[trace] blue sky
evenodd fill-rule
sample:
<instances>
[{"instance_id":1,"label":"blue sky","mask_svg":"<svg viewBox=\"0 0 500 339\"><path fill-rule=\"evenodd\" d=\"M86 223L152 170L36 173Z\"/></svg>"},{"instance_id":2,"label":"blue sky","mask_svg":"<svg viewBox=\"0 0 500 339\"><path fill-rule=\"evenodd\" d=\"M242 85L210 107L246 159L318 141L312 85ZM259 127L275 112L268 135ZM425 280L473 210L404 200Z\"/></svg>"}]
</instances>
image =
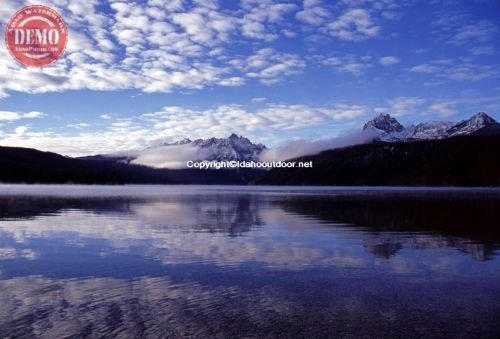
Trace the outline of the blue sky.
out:
<instances>
[{"instance_id":1,"label":"blue sky","mask_svg":"<svg viewBox=\"0 0 500 339\"><path fill-rule=\"evenodd\" d=\"M445 1L347 0L339 1L301 0L293 1L249 0L234 1L188 0L111 1L83 0L23 1L7 0L0 9L0 19L2 27L17 10L32 3L48 5L61 12L70 29L69 44L63 58L45 69L29 69L17 64L2 45L0 52L0 145L32 147L73 155L101 153L144 147L158 140L173 140L185 137L224 137L233 132L272 146L296 138L318 139L335 136L360 127L367 120L380 113L389 113L405 124L431 120L462 120L481 110L500 121L500 26L500 3L495 0L469 1Z\"/></svg>"}]
</instances>

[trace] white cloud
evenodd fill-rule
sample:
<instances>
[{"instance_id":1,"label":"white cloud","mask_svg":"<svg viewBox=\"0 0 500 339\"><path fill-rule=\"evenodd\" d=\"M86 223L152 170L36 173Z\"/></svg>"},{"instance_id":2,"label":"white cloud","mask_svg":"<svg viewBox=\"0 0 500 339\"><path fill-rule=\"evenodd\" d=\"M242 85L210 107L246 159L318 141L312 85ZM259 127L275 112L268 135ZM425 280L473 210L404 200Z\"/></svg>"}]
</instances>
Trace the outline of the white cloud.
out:
<instances>
[{"instance_id":1,"label":"white cloud","mask_svg":"<svg viewBox=\"0 0 500 339\"><path fill-rule=\"evenodd\" d=\"M451 43L459 45L463 44L469 41L479 42L491 41L498 32L498 27L494 24L488 21L484 21L475 22L475 23L463 26L458 27L454 36L450 40Z\"/></svg>"},{"instance_id":2,"label":"white cloud","mask_svg":"<svg viewBox=\"0 0 500 339\"><path fill-rule=\"evenodd\" d=\"M29 127L27 126L19 126L15 128L15 134L20 136L25 134L28 131Z\"/></svg>"},{"instance_id":3,"label":"white cloud","mask_svg":"<svg viewBox=\"0 0 500 339\"><path fill-rule=\"evenodd\" d=\"M317 140L307 140L303 139L290 141L278 147L264 150L260 157L260 160L265 161L277 161L291 159L306 155L316 154L325 150L327 150L359 144L366 143L373 140L376 135L375 131L355 131L336 137Z\"/></svg>"},{"instance_id":4,"label":"white cloud","mask_svg":"<svg viewBox=\"0 0 500 339\"><path fill-rule=\"evenodd\" d=\"M319 26L324 24L328 19L331 15L330 11L324 7L320 0L303 0L303 10L296 13L296 18L301 21L314 26Z\"/></svg>"},{"instance_id":5,"label":"white cloud","mask_svg":"<svg viewBox=\"0 0 500 339\"><path fill-rule=\"evenodd\" d=\"M88 124L84 122L70 125L79 132L71 132L66 129L61 131L31 132L21 135L12 133L4 135L0 141L3 145L35 148L73 156L119 152L132 150L143 149L159 141L175 141L186 137L195 138L225 137L232 132L249 137L258 141L254 136L261 135L275 136L276 132L297 131L301 129L331 123L342 123L351 121L366 115L372 111L366 106L341 104L326 106L319 106L272 104L265 104L254 110L249 110L237 105L223 105L204 110L196 110L175 106L168 106L159 111L146 113L134 118L115 120L109 120L109 124L101 130L87 129ZM158 161L154 154L150 156ZM164 162L169 159L159 159Z\"/></svg>"},{"instance_id":6,"label":"white cloud","mask_svg":"<svg viewBox=\"0 0 500 339\"><path fill-rule=\"evenodd\" d=\"M252 98L251 101L254 103L259 103L266 102L267 100L267 98L263 97L254 97L256 98Z\"/></svg>"},{"instance_id":7,"label":"white cloud","mask_svg":"<svg viewBox=\"0 0 500 339\"><path fill-rule=\"evenodd\" d=\"M473 18L465 12L450 11L446 10L437 14L437 15L432 24L438 29L433 33L437 33L440 38L451 44L460 45L471 42L486 42L494 39L498 32L498 26L493 22L486 20L477 20L477 18Z\"/></svg>"},{"instance_id":8,"label":"white cloud","mask_svg":"<svg viewBox=\"0 0 500 339\"><path fill-rule=\"evenodd\" d=\"M479 46L470 49L470 53L474 55L492 55L496 53L496 51L495 47L491 46Z\"/></svg>"},{"instance_id":9,"label":"white cloud","mask_svg":"<svg viewBox=\"0 0 500 339\"><path fill-rule=\"evenodd\" d=\"M231 59L226 48L243 37L260 40L271 40L282 34L290 35L283 18L299 8L294 4L246 0L241 3L241 8L232 10L219 9L216 1L170 1L154 0L146 2L133 1L125 2L114 0L110 1L111 13L101 14L98 9L100 2L96 0L59 0L55 2L41 0L41 4L47 4L61 13L71 28L69 43L64 56L51 66L43 69L28 69L17 64L5 50L0 50L0 98L5 97L12 91L31 93L40 93L87 89L101 91L127 89L136 89L146 92L168 92L181 89L200 89L208 85L231 86L240 86L246 83L248 74L228 63ZM304 63L291 54L281 53L282 60L276 60L272 68L253 75L266 83L273 83L282 80L285 75L297 73L291 70L304 68ZM23 6L20 0L7 7L9 13Z\"/></svg>"},{"instance_id":10,"label":"white cloud","mask_svg":"<svg viewBox=\"0 0 500 339\"><path fill-rule=\"evenodd\" d=\"M377 36L381 30L380 26L375 24L369 11L361 8L355 8L353 9L349 9L339 16L333 21L326 25L326 28L329 34L342 40L351 41L358 41L363 40Z\"/></svg>"},{"instance_id":11,"label":"white cloud","mask_svg":"<svg viewBox=\"0 0 500 339\"><path fill-rule=\"evenodd\" d=\"M75 124L70 124L66 126L68 127L78 129L80 129L85 128L91 126L87 123L77 123Z\"/></svg>"},{"instance_id":12,"label":"white cloud","mask_svg":"<svg viewBox=\"0 0 500 339\"><path fill-rule=\"evenodd\" d=\"M385 113L394 116L399 117L397 116L413 115L422 113L422 106L426 100L422 98L414 97L397 97L399 98L394 98L387 101L387 106L375 108L375 112L380 113Z\"/></svg>"},{"instance_id":13,"label":"white cloud","mask_svg":"<svg viewBox=\"0 0 500 339\"><path fill-rule=\"evenodd\" d=\"M400 62L399 58L392 56L386 56L379 59L379 63L384 66L390 66L396 64Z\"/></svg>"},{"instance_id":14,"label":"white cloud","mask_svg":"<svg viewBox=\"0 0 500 339\"><path fill-rule=\"evenodd\" d=\"M25 113L21 112L4 111L0 111L0 121L14 121L24 119L30 119L39 118L45 116L45 114L37 111L33 111Z\"/></svg>"},{"instance_id":15,"label":"white cloud","mask_svg":"<svg viewBox=\"0 0 500 339\"><path fill-rule=\"evenodd\" d=\"M242 77L232 77L224 79L223 79L217 83L222 86L227 86L231 87L232 86L240 86L244 84L245 83L245 79Z\"/></svg>"},{"instance_id":16,"label":"white cloud","mask_svg":"<svg viewBox=\"0 0 500 339\"><path fill-rule=\"evenodd\" d=\"M490 78L496 78L500 76L500 73L497 65L485 65L448 59L442 59L440 60L435 60L427 63L416 65L410 68L410 72L417 73L431 74L435 77L443 79L459 81L477 81Z\"/></svg>"},{"instance_id":17,"label":"white cloud","mask_svg":"<svg viewBox=\"0 0 500 339\"><path fill-rule=\"evenodd\" d=\"M430 64L418 64L420 65L413 66L410 70L411 72L420 73L434 73L440 70L440 67L436 65Z\"/></svg>"},{"instance_id":18,"label":"white cloud","mask_svg":"<svg viewBox=\"0 0 500 339\"><path fill-rule=\"evenodd\" d=\"M244 72L248 78L254 78L265 84L274 84L282 80L284 76L288 76L300 74L307 64L297 54L284 53L280 53L274 49L270 48L264 48L259 50L244 60L240 59L235 59L231 60L232 65Z\"/></svg>"},{"instance_id":19,"label":"white cloud","mask_svg":"<svg viewBox=\"0 0 500 339\"><path fill-rule=\"evenodd\" d=\"M344 56L339 57L337 56L329 57L322 59L320 56L320 63L324 65L331 66L338 72L343 73L347 73L351 74L355 76L360 76L373 65L368 61L372 58L369 56L365 56L359 57L353 54L349 54Z\"/></svg>"},{"instance_id":20,"label":"white cloud","mask_svg":"<svg viewBox=\"0 0 500 339\"><path fill-rule=\"evenodd\" d=\"M239 24L243 36L250 38L267 41L275 40L278 36L275 26L281 22L286 14L296 9L296 5L288 3L274 3L269 0L241 0L241 6L246 12L243 17L239 20Z\"/></svg>"},{"instance_id":21,"label":"white cloud","mask_svg":"<svg viewBox=\"0 0 500 339\"><path fill-rule=\"evenodd\" d=\"M156 168L185 168L187 161L199 161L204 159L202 152L199 148L189 145L169 145L168 148L162 147L146 149L138 153L137 159L134 159L133 163Z\"/></svg>"},{"instance_id":22,"label":"white cloud","mask_svg":"<svg viewBox=\"0 0 500 339\"><path fill-rule=\"evenodd\" d=\"M329 121L347 121L365 115L369 111L368 107L356 105L337 105L329 107L313 107L305 105L293 105L269 104L254 111L249 111L237 105L223 105L212 109L201 111L190 110L175 106L169 106L158 112L145 114L144 118L151 119L157 131L168 131L169 135L164 135L177 140L187 136L191 138L224 137L230 131L245 136L264 131L271 133L277 131L297 130L305 127L317 125ZM193 126L197 126L195 133Z\"/></svg>"},{"instance_id":23,"label":"white cloud","mask_svg":"<svg viewBox=\"0 0 500 339\"><path fill-rule=\"evenodd\" d=\"M462 102L458 100L449 100L447 101L441 101L433 103L429 106L428 111L429 113L433 114L437 114L442 117L448 117L457 113L458 113L456 106Z\"/></svg>"}]
</instances>

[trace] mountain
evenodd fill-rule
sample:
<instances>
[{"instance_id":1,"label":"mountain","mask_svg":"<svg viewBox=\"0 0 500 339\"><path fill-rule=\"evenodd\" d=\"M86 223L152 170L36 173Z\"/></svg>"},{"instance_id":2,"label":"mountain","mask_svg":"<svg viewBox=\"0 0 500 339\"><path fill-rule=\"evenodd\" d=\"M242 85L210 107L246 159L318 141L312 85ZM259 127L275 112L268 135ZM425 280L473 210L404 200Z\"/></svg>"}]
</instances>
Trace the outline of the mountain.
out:
<instances>
[{"instance_id":1,"label":"mountain","mask_svg":"<svg viewBox=\"0 0 500 339\"><path fill-rule=\"evenodd\" d=\"M396 119L392 117L388 114L381 114L369 121L364 125L363 130L372 129L387 133L387 134L394 133L398 133L403 132L404 128Z\"/></svg>"},{"instance_id":2,"label":"mountain","mask_svg":"<svg viewBox=\"0 0 500 339\"><path fill-rule=\"evenodd\" d=\"M137 152L127 152L78 158L65 157L58 154L31 149L11 147L0 147L0 182L44 183L119 184L243 184L251 183L285 185L420 185L494 186L500 185L500 124L481 111L463 122L427 122L405 127L388 115L380 115L365 124L363 129L376 131L378 137L372 143L328 150L315 155L303 156L300 161L313 161L313 168L275 169L269 171L245 169L225 170L173 169L169 156L182 154L183 158L177 162L184 164L187 160L247 161L256 160L266 148L263 144L254 144L249 139L233 134L227 138L191 139L186 138L172 143L159 143ZM164 165L156 167L159 158ZM142 160L152 160L150 166Z\"/></svg>"},{"instance_id":3,"label":"mountain","mask_svg":"<svg viewBox=\"0 0 500 339\"><path fill-rule=\"evenodd\" d=\"M424 140L433 140L446 138L463 135L469 135L483 128L498 124L495 120L483 112L479 112L471 117L470 119L459 122L441 121L424 122L417 125L412 125L404 127L394 118L387 114L381 114L368 122L364 125L363 130L373 130L377 132L379 141L401 141Z\"/></svg>"},{"instance_id":4,"label":"mountain","mask_svg":"<svg viewBox=\"0 0 500 339\"><path fill-rule=\"evenodd\" d=\"M171 143L163 143L151 147L148 149L162 149L168 152L169 150L169 146L190 145L199 148L203 158L198 160L219 161L230 161L234 160L241 161L257 161L259 154L267 147L262 144L254 144L247 138L232 133L228 138L221 138L197 139L193 141L191 139L187 138Z\"/></svg>"},{"instance_id":5,"label":"mountain","mask_svg":"<svg viewBox=\"0 0 500 339\"><path fill-rule=\"evenodd\" d=\"M476 135L460 136L436 140L424 140L409 142L387 142L381 141L325 151L315 155L298 158L293 161L313 162L313 168L280 168L273 169L256 180L255 184L268 185L315 185L392 186L500 186L500 134L494 135Z\"/></svg>"},{"instance_id":6,"label":"mountain","mask_svg":"<svg viewBox=\"0 0 500 339\"><path fill-rule=\"evenodd\" d=\"M257 161L261 152L267 148L262 144L254 144L247 138L232 133L228 138L219 138L199 139L193 140L186 138L171 143L163 142L152 145L143 150L130 152L123 152L111 154L98 155L82 157L82 159L97 160L110 160L118 162L131 163L140 163L144 155L151 156L152 153L157 158L163 156L167 156L173 152L179 152L179 148L174 146L190 146L197 152L192 152L192 157L188 160L193 160L200 161L204 160L211 161Z\"/></svg>"},{"instance_id":7,"label":"mountain","mask_svg":"<svg viewBox=\"0 0 500 339\"><path fill-rule=\"evenodd\" d=\"M479 130L481 128L497 124L495 120L483 112L479 112L473 116L468 120L459 123L453 126L447 130L448 136L468 135Z\"/></svg>"},{"instance_id":8,"label":"mountain","mask_svg":"<svg viewBox=\"0 0 500 339\"><path fill-rule=\"evenodd\" d=\"M444 121L432 121L428 122L419 123L418 125L409 127L410 132L408 134L409 138L417 140L436 139L441 139L447 137L447 131L456 124L456 122Z\"/></svg>"}]
</instances>

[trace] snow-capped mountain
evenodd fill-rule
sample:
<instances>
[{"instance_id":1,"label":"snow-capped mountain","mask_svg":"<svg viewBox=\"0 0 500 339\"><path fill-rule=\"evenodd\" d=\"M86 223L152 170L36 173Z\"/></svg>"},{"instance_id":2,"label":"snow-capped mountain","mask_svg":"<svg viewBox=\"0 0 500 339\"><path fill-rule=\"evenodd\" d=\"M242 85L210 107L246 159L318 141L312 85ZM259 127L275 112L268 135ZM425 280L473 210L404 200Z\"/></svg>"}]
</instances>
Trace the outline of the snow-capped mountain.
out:
<instances>
[{"instance_id":1,"label":"snow-capped mountain","mask_svg":"<svg viewBox=\"0 0 500 339\"><path fill-rule=\"evenodd\" d=\"M363 130L370 130L375 131L378 135L377 139L384 141L402 141L442 139L450 137L471 134L485 127L497 124L495 120L483 112L479 112L471 117L470 119L459 122L439 121L423 122L415 126L411 125L404 127L394 118L387 114L381 114L368 122L364 125Z\"/></svg>"},{"instance_id":2,"label":"snow-capped mountain","mask_svg":"<svg viewBox=\"0 0 500 339\"><path fill-rule=\"evenodd\" d=\"M170 146L188 145L199 148L203 156L202 160L217 161L229 161L233 160L242 161L257 161L259 155L266 147L265 145L252 143L249 139L242 136L239 136L233 133L227 138L218 138L200 139L192 140L187 138L171 143L163 143L151 147L150 149L157 149L161 148L168 152Z\"/></svg>"},{"instance_id":3,"label":"snow-capped mountain","mask_svg":"<svg viewBox=\"0 0 500 339\"><path fill-rule=\"evenodd\" d=\"M483 112L479 112L467 120L459 123L453 126L447 131L450 136L467 135L472 133L484 127L496 124L497 122L492 118Z\"/></svg>"},{"instance_id":4,"label":"snow-capped mountain","mask_svg":"<svg viewBox=\"0 0 500 339\"><path fill-rule=\"evenodd\" d=\"M396 119L392 117L388 114L381 114L369 121L363 126L363 130L372 129L384 132L388 134L391 133L398 133L403 132L404 128Z\"/></svg>"},{"instance_id":5,"label":"snow-capped mountain","mask_svg":"<svg viewBox=\"0 0 500 339\"><path fill-rule=\"evenodd\" d=\"M228 138L219 138L199 139L193 140L186 138L173 142L161 142L141 150L124 151L111 154L97 155L82 157L84 159L116 161L117 162L136 164L159 168L184 168L188 160L197 161L202 161L206 160L211 161L258 161L260 153L266 149L265 145L252 143L249 139L232 133Z\"/></svg>"},{"instance_id":6,"label":"snow-capped mountain","mask_svg":"<svg viewBox=\"0 0 500 339\"><path fill-rule=\"evenodd\" d=\"M456 124L456 122L446 121L431 121L420 123L415 126L409 126L408 128L412 132L408 133L410 138L419 140L434 139L439 139L447 137L447 131Z\"/></svg>"}]
</instances>

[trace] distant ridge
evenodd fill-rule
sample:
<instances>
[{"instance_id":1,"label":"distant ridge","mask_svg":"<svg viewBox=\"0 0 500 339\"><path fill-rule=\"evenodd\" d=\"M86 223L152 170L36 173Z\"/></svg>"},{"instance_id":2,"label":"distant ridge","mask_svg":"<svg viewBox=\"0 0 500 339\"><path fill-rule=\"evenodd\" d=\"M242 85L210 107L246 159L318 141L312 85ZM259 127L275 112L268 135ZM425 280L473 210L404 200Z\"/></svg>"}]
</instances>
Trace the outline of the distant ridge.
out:
<instances>
[{"instance_id":1,"label":"distant ridge","mask_svg":"<svg viewBox=\"0 0 500 339\"><path fill-rule=\"evenodd\" d=\"M378 140L387 141L401 141L424 140L434 140L463 135L470 135L485 127L496 125L498 124L495 120L483 112L479 112L468 119L460 122L440 121L423 122L416 125L412 125L404 127L394 118L387 114L381 114L369 121L364 125L363 130L371 130L376 132Z\"/></svg>"},{"instance_id":2,"label":"distant ridge","mask_svg":"<svg viewBox=\"0 0 500 339\"><path fill-rule=\"evenodd\" d=\"M149 153L153 151L160 153L165 152L176 151L172 146L191 146L199 149L201 156L199 159L191 159L194 160L222 161L257 161L261 152L265 150L266 146L262 144L254 144L247 138L232 133L228 138L213 138L191 140L190 138L186 138L173 142L161 142L150 146L143 150L132 152L122 152L115 154L109 154L81 157L85 159L104 160L114 160L116 161L130 163L139 158L145 153Z\"/></svg>"}]
</instances>

